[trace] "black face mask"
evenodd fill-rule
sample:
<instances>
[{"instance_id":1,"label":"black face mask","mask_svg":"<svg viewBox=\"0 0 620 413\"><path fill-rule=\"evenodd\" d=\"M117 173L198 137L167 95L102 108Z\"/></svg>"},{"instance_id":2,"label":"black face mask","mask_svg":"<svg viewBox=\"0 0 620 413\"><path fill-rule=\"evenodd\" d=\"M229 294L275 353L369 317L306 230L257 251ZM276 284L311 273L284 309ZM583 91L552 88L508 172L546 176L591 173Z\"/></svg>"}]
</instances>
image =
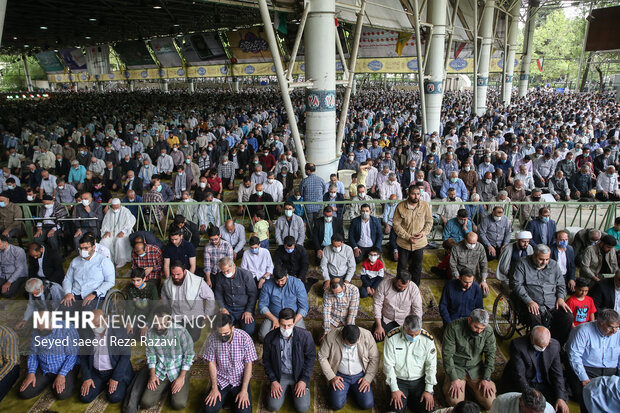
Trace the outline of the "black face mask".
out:
<instances>
[{"instance_id":1,"label":"black face mask","mask_svg":"<svg viewBox=\"0 0 620 413\"><path fill-rule=\"evenodd\" d=\"M532 201L536 201L536 202L540 200L542 198L540 197L532 197Z\"/></svg>"},{"instance_id":2,"label":"black face mask","mask_svg":"<svg viewBox=\"0 0 620 413\"><path fill-rule=\"evenodd\" d=\"M219 338L221 342L225 343L231 340L232 333L228 333L230 334L222 335L218 335Z\"/></svg>"},{"instance_id":3,"label":"black face mask","mask_svg":"<svg viewBox=\"0 0 620 413\"><path fill-rule=\"evenodd\" d=\"M47 336L51 334L52 332L52 330L50 329L38 329L38 334L41 336Z\"/></svg>"}]
</instances>

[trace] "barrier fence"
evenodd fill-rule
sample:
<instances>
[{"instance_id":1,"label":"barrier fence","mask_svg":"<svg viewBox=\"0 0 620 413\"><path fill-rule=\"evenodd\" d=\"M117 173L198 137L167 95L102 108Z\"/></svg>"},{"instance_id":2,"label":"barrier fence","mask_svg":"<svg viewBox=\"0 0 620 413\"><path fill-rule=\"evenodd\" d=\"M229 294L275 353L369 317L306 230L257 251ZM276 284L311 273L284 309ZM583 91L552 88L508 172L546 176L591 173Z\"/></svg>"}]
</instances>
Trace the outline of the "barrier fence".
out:
<instances>
[{"instance_id":1,"label":"barrier fence","mask_svg":"<svg viewBox=\"0 0 620 413\"><path fill-rule=\"evenodd\" d=\"M459 202L460 205L480 205L487 207L486 214L490 213L494 206L500 205L504 207L505 215L511 220L513 231L523 228L524 223L521 217L521 208L534 208L534 216L536 216L539 208L546 206L551 209L551 218L556 221L557 230L574 227L581 228L594 228L604 231L613 226L620 204L615 202L550 202L546 201L534 202L495 202ZM251 225L251 216L248 208L253 203L225 202L206 202L186 203L182 202L156 203L140 203L122 204L126 206L137 207L138 212L136 230L147 230L152 231L162 239L167 239L169 226L173 221L178 210L195 208L195 213L203 206L207 207L214 204L218 204L219 224L223 225L227 219L232 218L238 223L245 225ZM306 207L310 205L320 205L320 210L327 205L344 205L344 223L346 228L350 221L346 209L354 204L374 204L376 209L375 217L383 219L384 206L394 201L376 199L367 201L309 202L296 202L295 205L303 206L303 219L307 224L309 216ZM42 204L31 203L29 204L18 204L22 209L25 229L28 240L32 240L35 223L43 217L37 217L36 212ZM440 205L452 204L440 201L431 201L430 205L434 216L433 230L428 238L432 241L442 241L442 224L437 215ZM268 220L275 221L281 214L279 210L282 206L283 202L262 202ZM150 216L157 215L155 208L162 208L163 218L159 220L153 220ZM63 204L70 217L74 204ZM475 222L484 217L473 217ZM311 231L309 227L307 234Z\"/></svg>"}]
</instances>

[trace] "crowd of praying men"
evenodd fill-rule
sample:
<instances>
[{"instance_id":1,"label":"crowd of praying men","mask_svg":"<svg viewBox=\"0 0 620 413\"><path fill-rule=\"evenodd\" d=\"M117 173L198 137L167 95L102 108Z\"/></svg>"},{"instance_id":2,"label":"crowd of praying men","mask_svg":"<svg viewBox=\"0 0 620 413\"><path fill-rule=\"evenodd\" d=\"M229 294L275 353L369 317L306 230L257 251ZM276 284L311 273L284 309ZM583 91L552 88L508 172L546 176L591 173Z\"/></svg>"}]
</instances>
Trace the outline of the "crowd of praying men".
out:
<instances>
[{"instance_id":1,"label":"crowd of praying men","mask_svg":"<svg viewBox=\"0 0 620 413\"><path fill-rule=\"evenodd\" d=\"M189 372L197 357L208 362L211 387L205 390L203 410L212 413L230 407L237 412L252 411L251 368L257 362L256 341L263 343L262 364L269 382L265 409L279 411L288 393L297 412L309 411L315 361L329 384L324 388L330 409L343 409L349 394L358 409L374 407L377 386L388 386L388 399L380 410L429 412L435 410L437 390L451 412L567 412L569 396L579 403L583 412L615 411L620 404L620 377L620 274L616 252L620 249L620 219L604 231L590 227L573 234L550 218L556 201L615 202L620 198L618 186L620 111L612 95L534 91L505 108L491 92L486 115L470 114L471 96L461 92L445 93L440 130L423 136L420 131L418 99L411 91L364 89L352 98L338 170L324 181L312 163L300 165L283 106L274 90L248 90L238 95L214 90L197 94L144 92L53 94L45 101L14 101L0 107L0 294L5 298L29 298L17 324L0 326L0 401L14 385L23 399L38 397L50 384L55 398L66 399L78 391L81 402L90 403L103 392L111 403L123 402L123 409L152 408L169 392L172 409L184 409L190 396ZM488 261L498 260L496 278L508 288L528 333L510 342L510 361L499 380L493 380L497 342L484 303L490 293ZM423 328L422 261L437 245L429 240L431 231L441 231L445 255L431 273L447 278L438 307L444 327L440 348L435 337ZM112 326L102 306L126 265L131 264L126 313L149 321L143 325ZM57 310L91 314L91 328L52 328L45 314ZM323 296L319 335L306 329L310 289ZM114 344L130 338L147 344L145 367L134 373L130 348ZM21 383L17 333L33 326L25 379ZM361 300L371 298L374 322L369 330L356 323ZM293 93L295 116L302 131L305 124L304 96ZM37 345L43 340L96 341L91 347ZM194 346L205 329L209 332L202 354L195 354ZM437 382L437 354L441 350L445 380ZM386 259L398 263L395 275L386 270ZM308 275L313 261L322 280ZM168 237L164 242L155 235L158 225ZM32 240L26 241L25 223L32 226ZM73 257L65 271L62 256ZM375 379L382 368L386 383ZM384 340L383 355L376 346Z\"/></svg>"}]
</instances>

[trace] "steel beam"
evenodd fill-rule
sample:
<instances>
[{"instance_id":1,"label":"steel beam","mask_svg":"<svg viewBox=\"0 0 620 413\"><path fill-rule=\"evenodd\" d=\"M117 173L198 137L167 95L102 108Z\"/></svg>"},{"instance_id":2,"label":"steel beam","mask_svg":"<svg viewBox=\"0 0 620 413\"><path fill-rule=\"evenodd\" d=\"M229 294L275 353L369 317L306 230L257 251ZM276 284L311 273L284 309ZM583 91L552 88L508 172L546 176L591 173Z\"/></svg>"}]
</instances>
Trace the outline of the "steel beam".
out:
<instances>
[{"instance_id":1,"label":"steel beam","mask_svg":"<svg viewBox=\"0 0 620 413\"><path fill-rule=\"evenodd\" d=\"M511 8L506 20L510 25L505 29L508 30L507 45L507 53L504 58L504 63L505 75L503 80L504 82L504 88L503 101L505 106L510 105L512 92L514 71L514 62L516 53L518 34L519 10L522 3L518 0Z\"/></svg>"},{"instance_id":2,"label":"steel beam","mask_svg":"<svg viewBox=\"0 0 620 413\"><path fill-rule=\"evenodd\" d=\"M518 89L520 98L525 97L527 93L530 75L530 67L532 55L533 41L535 26L535 18L536 12L530 0L527 13L527 17L524 35L523 46L523 53L521 63L521 69L519 79L519 85Z\"/></svg>"}]
</instances>

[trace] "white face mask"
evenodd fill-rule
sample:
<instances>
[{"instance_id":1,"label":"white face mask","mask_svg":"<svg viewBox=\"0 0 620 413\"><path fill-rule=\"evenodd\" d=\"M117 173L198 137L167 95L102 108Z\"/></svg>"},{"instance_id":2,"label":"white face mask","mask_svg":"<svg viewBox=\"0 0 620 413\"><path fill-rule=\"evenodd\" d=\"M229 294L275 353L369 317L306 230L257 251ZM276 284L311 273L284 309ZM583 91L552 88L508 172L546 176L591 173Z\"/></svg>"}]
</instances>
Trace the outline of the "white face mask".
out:
<instances>
[{"instance_id":1,"label":"white face mask","mask_svg":"<svg viewBox=\"0 0 620 413\"><path fill-rule=\"evenodd\" d=\"M52 204L45 204L44 207L49 210L53 208L54 205Z\"/></svg>"},{"instance_id":2,"label":"white face mask","mask_svg":"<svg viewBox=\"0 0 620 413\"><path fill-rule=\"evenodd\" d=\"M83 207L84 206L89 206L90 204L90 200L82 200Z\"/></svg>"},{"instance_id":3,"label":"white face mask","mask_svg":"<svg viewBox=\"0 0 620 413\"><path fill-rule=\"evenodd\" d=\"M368 220L370 217L370 213L368 212L363 212L362 211L361 216L363 220Z\"/></svg>"},{"instance_id":4,"label":"white face mask","mask_svg":"<svg viewBox=\"0 0 620 413\"><path fill-rule=\"evenodd\" d=\"M472 167L466 166L465 165L464 170L467 172L469 172L471 168Z\"/></svg>"},{"instance_id":5,"label":"white face mask","mask_svg":"<svg viewBox=\"0 0 620 413\"><path fill-rule=\"evenodd\" d=\"M64 186L58 186L57 189L59 190L63 190L64 188Z\"/></svg>"},{"instance_id":6,"label":"white face mask","mask_svg":"<svg viewBox=\"0 0 620 413\"><path fill-rule=\"evenodd\" d=\"M378 256L372 255L373 256L369 256L369 261L374 264L378 259Z\"/></svg>"},{"instance_id":7,"label":"white face mask","mask_svg":"<svg viewBox=\"0 0 620 413\"><path fill-rule=\"evenodd\" d=\"M93 332L97 334L101 334L105 331L105 327L101 326L103 327L92 328Z\"/></svg>"},{"instance_id":8,"label":"white face mask","mask_svg":"<svg viewBox=\"0 0 620 413\"><path fill-rule=\"evenodd\" d=\"M229 273L223 273L224 276L229 279L233 277L234 273L235 272L231 272Z\"/></svg>"},{"instance_id":9,"label":"white face mask","mask_svg":"<svg viewBox=\"0 0 620 413\"><path fill-rule=\"evenodd\" d=\"M338 247L333 247L334 251L339 253L340 251L341 253L342 247L342 246Z\"/></svg>"},{"instance_id":10,"label":"white face mask","mask_svg":"<svg viewBox=\"0 0 620 413\"><path fill-rule=\"evenodd\" d=\"M36 298L38 298L42 296L43 294L43 290L42 290L37 294L31 294Z\"/></svg>"},{"instance_id":11,"label":"white face mask","mask_svg":"<svg viewBox=\"0 0 620 413\"><path fill-rule=\"evenodd\" d=\"M502 216L493 216L494 221L496 221L496 222L501 220Z\"/></svg>"},{"instance_id":12,"label":"white face mask","mask_svg":"<svg viewBox=\"0 0 620 413\"><path fill-rule=\"evenodd\" d=\"M201 181L199 185L202 189L206 188L207 184L208 183L202 182Z\"/></svg>"},{"instance_id":13,"label":"white face mask","mask_svg":"<svg viewBox=\"0 0 620 413\"><path fill-rule=\"evenodd\" d=\"M536 345L532 344L532 345L535 350L535 351L540 352L545 352L543 351L547 348L540 347Z\"/></svg>"},{"instance_id":14,"label":"white face mask","mask_svg":"<svg viewBox=\"0 0 620 413\"><path fill-rule=\"evenodd\" d=\"M34 200L34 196L30 195L28 195L27 198L28 201L32 201Z\"/></svg>"},{"instance_id":15,"label":"white face mask","mask_svg":"<svg viewBox=\"0 0 620 413\"><path fill-rule=\"evenodd\" d=\"M275 179L267 179L267 183L272 184L273 184L274 180Z\"/></svg>"},{"instance_id":16,"label":"white face mask","mask_svg":"<svg viewBox=\"0 0 620 413\"><path fill-rule=\"evenodd\" d=\"M333 218L334 217L328 216L330 217L324 217L324 221L327 223L331 223Z\"/></svg>"},{"instance_id":17,"label":"white face mask","mask_svg":"<svg viewBox=\"0 0 620 413\"><path fill-rule=\"evenodd\" d=\"M293 328L287 329L285 329L281 327L280 328L281 335L285 338L289 338L292 334L293 332Z\"/></svg>"},{"instance_id":18,"label":"white face mask","mask_svg":"<svg viewBox=\"0 0 620 413\"><path fill-rule=\"evenodd\" d=\"M86 258L85 259L90 257L90 251L86 250L80 250L80 254L82 258Z\"/></svg>"},{"instance_id":19,"label":"white face mask","mask_svg":"<svg viewBox=\"0 0 620 413\"><path fill-rule=\"evenodd\" d=\"M474 244L466 243L467 248L471 250L473 250L476 246L476 244Z\"/></svg>"}]
</instances>

